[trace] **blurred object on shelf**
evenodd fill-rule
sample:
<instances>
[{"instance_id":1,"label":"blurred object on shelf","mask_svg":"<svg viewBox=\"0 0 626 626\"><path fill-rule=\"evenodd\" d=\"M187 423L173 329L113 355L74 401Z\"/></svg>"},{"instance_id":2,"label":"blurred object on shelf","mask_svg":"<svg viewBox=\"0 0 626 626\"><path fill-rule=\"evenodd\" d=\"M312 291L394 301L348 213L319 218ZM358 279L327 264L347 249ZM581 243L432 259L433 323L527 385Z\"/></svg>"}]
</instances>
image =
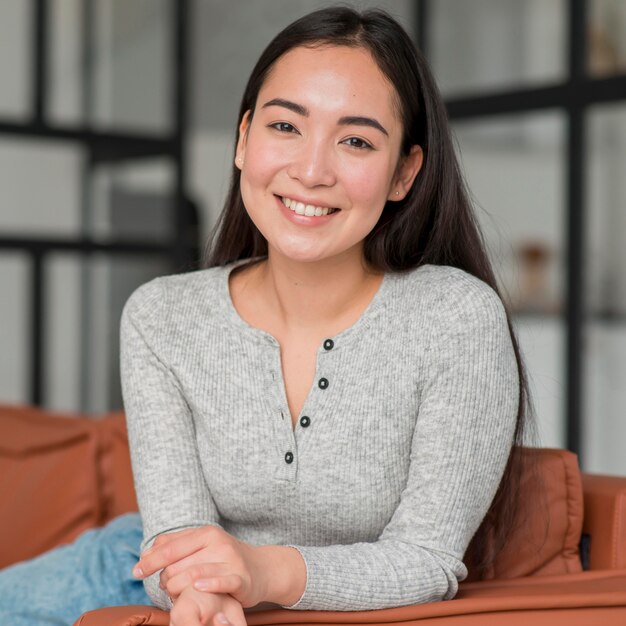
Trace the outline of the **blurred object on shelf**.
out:
<instances>
[{"instance_id":1,"label":"blurred object on shelf","mask_svg":"<svg viewBox=\"0 0 626 626\"><path fill-rule=\"evenodd\" d=\"M587 31L589 55L588 60L588 71L592 76L603 77L626 72L626 3L621 0L594 0L591 4L591 14Z\"/></svg>"},{"instance_id":2,"label":"blurred object on shelf","mask_svg":"<svg viewBox=\"0 0 626 626\"><path fill-rule=\"evenodd\" d=\"M552 313L558 310L557 304L550 288L550 277L551 265L555 257L554 253L546 242L537 240L529 240L516 245L516 252L519 269L519 289L513 303L515 309L521 312L544 313Z\"/></svg>"}]
</instances>

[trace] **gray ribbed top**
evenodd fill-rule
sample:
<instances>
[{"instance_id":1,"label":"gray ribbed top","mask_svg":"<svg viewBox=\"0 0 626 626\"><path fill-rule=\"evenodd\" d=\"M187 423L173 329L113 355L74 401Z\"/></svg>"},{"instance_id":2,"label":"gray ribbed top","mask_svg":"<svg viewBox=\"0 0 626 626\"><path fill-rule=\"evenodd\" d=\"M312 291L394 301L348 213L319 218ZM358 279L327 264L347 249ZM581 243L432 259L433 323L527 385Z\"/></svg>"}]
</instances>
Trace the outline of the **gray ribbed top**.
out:
<instances>
[{"instance_id":1,"label":"gray ribbed top","mask_svg":"<svg viewBox=\"0 0 626 626\"><path fill-rule=\"evenodd\" d=\"M355 324L318 348L315 380L293 429L282 378L279 344L271 335L248 325L237 313L228 292L230 266L157 279L139 288L129 299L121 319L122 378L136 487L147 547L159 533L213 523L249 543L293 545L301 552L307 566L307 589L292 609L367 610L452 598L467 572L461 558L495 493L511 446L518 401L517 368L503 307L493 289L459 269L428 265L404 274L387 274L373 300ZM145 582L149 594L158 606L170 607L154 576ZM300 417L310 418L305 428Z\"/></svg>"}]
</instances>

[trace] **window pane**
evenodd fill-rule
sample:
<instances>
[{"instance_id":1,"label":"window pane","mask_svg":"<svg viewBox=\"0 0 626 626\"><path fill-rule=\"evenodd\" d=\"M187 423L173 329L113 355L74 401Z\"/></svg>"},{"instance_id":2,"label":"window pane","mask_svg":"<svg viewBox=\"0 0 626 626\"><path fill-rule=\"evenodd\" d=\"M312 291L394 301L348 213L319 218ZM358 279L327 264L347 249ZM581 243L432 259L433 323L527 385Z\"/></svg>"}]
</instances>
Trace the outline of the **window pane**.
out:
<instances>
[{"instance_id":1,"label":"window pane","mask_svg":"<svg viewBox=\"0 0 626 626\"><path fill-rule=\"evenodd\" d=\"M80 385L81 379L80 346L84 338L81 323L81 297L82 289L79 258L75 255L50 254L47 258L45 269L46 289L45 288L46 308L45 328L44 332L45 344L44 348L45 360L44 402L47 408L62 411L81 411Z\"/></svg>"},{"instance_id":2,"label":"window pane","mask_svg":"<svg viewBox=\"0 0 626 626\"><path fill-rule=\"evenodd\" d=\"M82 152L77 148L28 139L12 140L0 137L0 224L0 230L3 234L16 233L22 235L77 235L80 231L80 182L82 163Z\"/></svg>"},{"instance_id":3,"label":"window pane","mask_svg":"<svg viewBox=\"0 0 626 626\"><path fill-rule=\"evenodd\" d=\"M0 231L4 234L59 236L78 235L81 227L80 204L80 184L83 159L81 150L73 147L27 139L14 140L0 137Z\"/></svg>"},{"instance_id":4,"label":"window pane","mask_svg":"<svg viewBox=\"0 0 626 626\"><path fill-rule=\"evenodd\" d=\"M94 35L92 83L89 87L92 93L93 109L88 116L99 127L121 129L130 128L135 131L165 133L172 129L171 90L172 86L173 56L174 3L169 0L105 0L94 3Z\"/></svg>"},{"instance_id":5,"label":"window pane","mask_svg":"<svg viewBox=\"0 0 626 626\"><path fill-rule=\"evenodd\" d=\"M567 13L565 0L456 0L436 0L429 3L431 22L429 55L435 75L444 95L527 86L533 84L564 79L565 75Z\"/></svg>"},{"instance_id":6,"label":"window pane","mask_svg":"<svg viewBox=\"0 0 626 626\"><path fill-rule=\"evenodd\" d=\"M589 5L588 46L588 69L590 74L598 77L626 73L626 3L622 0L590 0Z\"/></svg>"},{"instance_id":7,"label":"window pane","mask_svg":"<svg viewBox=\"0 0 626 626\"><path fill-rule=\"evenodd\" d=\"M30 307L30 268L28 256L19 253L0 251L0 258L0 315L0 351L2 355L0 359L0 402L11 403L28 403L29 383L27 377L30 373L27 368L29 367Z\"/></svg>"},{"instance_id":8,"label":"window pane","mask_svg":"<svg viewBox=\"0 0 626 626\"><path fill-rule=\"evenodd\" d=\"M30 108L29 104L31 67L30 47L32 39L31 18L31 7L33 3L22 0L1 0L0 5L0 40L2 44L2 52L0 59L0 116L23 118L30 114Z\"/></svg>"},{"instance_id":9,"label":"window pane","mask_svg":"<svg viewBox=\"0 0 626 626\"><path fill-rule=\"evenodd\" d=\"M69 125L80 125L85 121L82 107L83 91L84 87L82 75L84 70L82 65L83 25L83 13L90 4L81 0L52 0L49 5L50 23L48 70L50 72L49 89L48 117L51 122Z\"/></svg>"},{"instance_id":10,"label":"window pane","mask_svg":"<svg viewBox=\"0 0 626 626\"><path fill-rule=\"evenodd\" d=\"M494 268L504 294L514 310L522 349L527 359L543 445L564 445L562 420L564 393L563 345L564 329L560 313L563 307L563 289L564 121L561 113L543 113L455 123L454 128L458 141L463 165Z\"/></svg>"},{"instance_id":11,"label":"window pane","mask_svg":"<svg viewBox=\"0 0 626 626\"><path fill-rule=\"evenodd\" d=\"M626 274L626 212L624 208L626 201L626 105L594 107L589 116L589 161L590 171L587 220L587 271L586 284L588 319L586 334L587 359L585 363L586 387L586 405L584 432L586 467L589 471L626 474L626 459L622 444L626 437L626 421L623 416L626 405Z\"/></svg>"}]
</instances>

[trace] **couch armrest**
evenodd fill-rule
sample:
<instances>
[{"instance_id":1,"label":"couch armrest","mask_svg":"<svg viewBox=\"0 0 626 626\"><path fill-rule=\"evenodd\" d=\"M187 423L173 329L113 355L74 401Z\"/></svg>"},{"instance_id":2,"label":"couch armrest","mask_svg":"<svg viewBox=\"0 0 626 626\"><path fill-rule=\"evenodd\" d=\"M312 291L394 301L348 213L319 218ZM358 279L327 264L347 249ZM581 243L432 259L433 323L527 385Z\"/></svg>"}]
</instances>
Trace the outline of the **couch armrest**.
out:
<instances>
[{"instance_id":1,"label":"couch armrest","mask_svg":"<svg viewBox=\"0 0 626 626\"><path fill-rule=\"evenodd\" d=\"M73 626L169 626L169 613L161 610L153 606L146 606L133 605L129 606L122 606L103 608L84 613L75 623Z\"/></svg>"},{"instance_id":2,"label":"couch armrest","mask_svg":"<svg viewBox=\"0 0 626 626\"><path fill-rule=\"evenodd\" d=\"M600 569L617 569L626 568L626 477L621 477L587 474L583 474L584 512L583 533L590 535L590 568L595 570Z\"/></svg>"},{"instance_id":3,"label":"couch armrest","mask_svg":"<svg viewBox=\"0 0 626 626\"><path fill-rule=\"evenodd\" d=\"M626 569L547 576L541 576L463 584L457 597L453 600L370 611L306 611L275 609L247 612L246 619L249 626L503 626L525 626L529 624L557 626L585 626L603 624L626 624ZM96 610L83 615L73 626L168 626L169 614L149 606L131 606Z\"/></svg>"}]
</instances>

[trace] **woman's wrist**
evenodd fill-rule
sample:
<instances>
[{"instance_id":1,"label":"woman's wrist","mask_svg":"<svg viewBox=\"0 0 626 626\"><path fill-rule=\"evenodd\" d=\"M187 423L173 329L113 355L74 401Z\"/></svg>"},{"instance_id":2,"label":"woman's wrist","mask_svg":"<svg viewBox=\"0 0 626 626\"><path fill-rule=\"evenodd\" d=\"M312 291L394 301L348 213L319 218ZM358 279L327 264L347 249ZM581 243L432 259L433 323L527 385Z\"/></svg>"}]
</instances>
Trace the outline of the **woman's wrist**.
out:
<instances>
[{"instance_id":1,"label":"woman's wrist","mask_svg":"<svg viewBox=\"0 0 626 626\"><path fill-rule=\"evenodd\" d=\"M260 567L264 581L264 587L263 600L269 602L285 606L289 606L296 603L304 593L307 575L305 562L299 551L293 547L273 545L255 546L255 551Z\"/></svg>"}]
</instances>

